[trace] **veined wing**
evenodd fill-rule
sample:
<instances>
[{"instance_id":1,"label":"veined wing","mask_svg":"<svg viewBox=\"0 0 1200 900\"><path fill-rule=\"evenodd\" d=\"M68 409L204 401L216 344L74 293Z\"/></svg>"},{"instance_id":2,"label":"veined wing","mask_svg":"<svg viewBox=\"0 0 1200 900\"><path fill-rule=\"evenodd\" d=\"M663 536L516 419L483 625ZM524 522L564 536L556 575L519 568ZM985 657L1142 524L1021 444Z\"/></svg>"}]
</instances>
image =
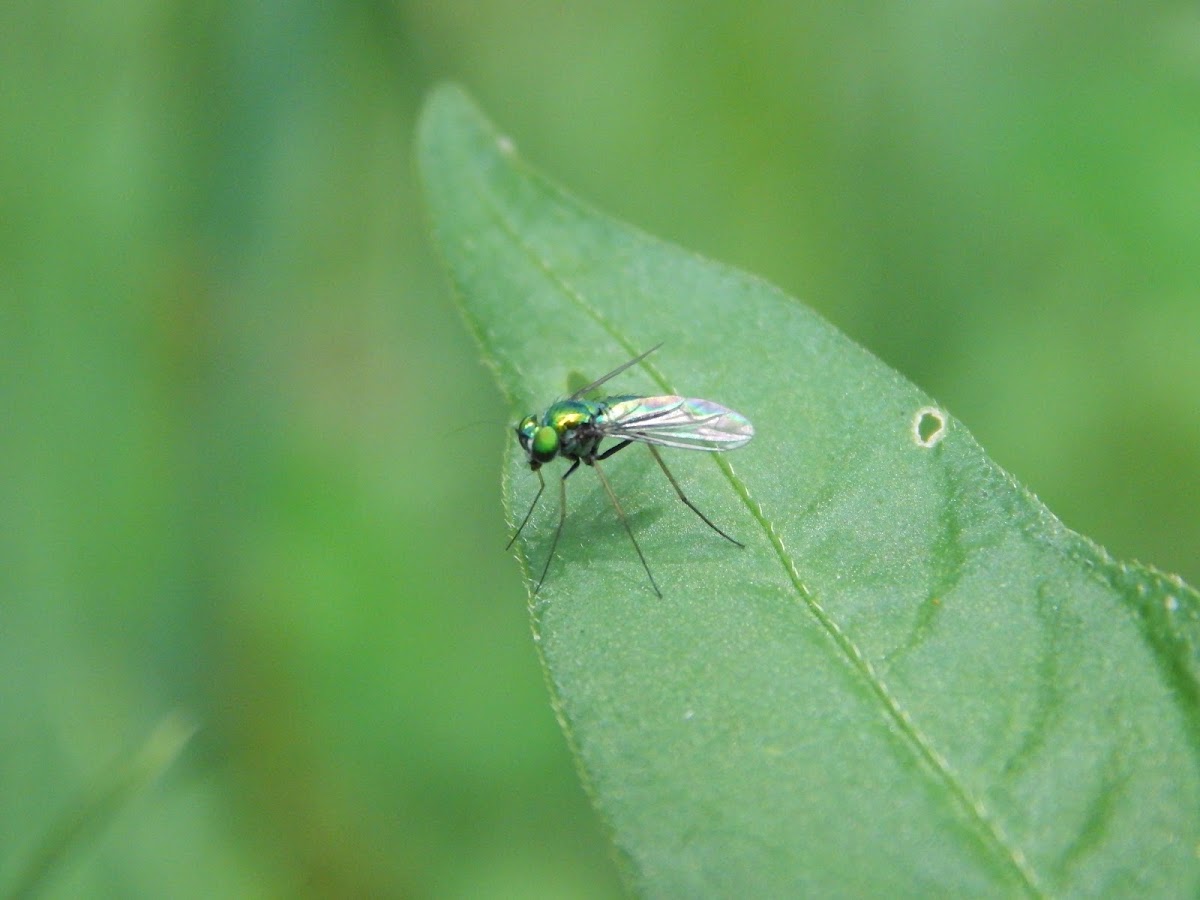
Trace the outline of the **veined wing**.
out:
<instances>
[{"instance_id":1,"label":"veined wing","mask_svg":"<svg viewBox=\"0 0 1200 900\"><path fill-rule=\"evenodd\" d=\"M748 443L754 434L753 426L743 415L711 401L668 395L664 396L625 398L609 405L607 420L602 427L607 435L652 444L682 449L713 451L725 451L738 448Z\"/></svg>"}]
</instances>

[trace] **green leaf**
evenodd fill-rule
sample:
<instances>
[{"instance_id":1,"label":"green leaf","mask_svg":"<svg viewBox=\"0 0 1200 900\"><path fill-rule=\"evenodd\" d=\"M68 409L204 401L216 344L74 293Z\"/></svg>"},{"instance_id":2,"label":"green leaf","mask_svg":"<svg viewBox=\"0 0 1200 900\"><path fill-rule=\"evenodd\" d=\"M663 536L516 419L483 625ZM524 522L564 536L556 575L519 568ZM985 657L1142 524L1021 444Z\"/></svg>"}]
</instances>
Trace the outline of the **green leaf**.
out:
<instances>
[{"instance_id":1,"label":"green leaf","mask_svg":"<svg viewBox=\"0 0 1200 900\"><path fill-rule=\"evenodd\" d=\"M458 88L434 92L420 124L419 154L434 230L466 317L517 418L561 397L570 371L601 374L663 340L664 347L605 387L616 393L678 393L715 400L748 415L758 430L750 446L728 455L666 451L665 459L700 510L747 544L743 551L721 539L681 505L649 455L635 446L604 465L665 596L657 599L604 493L586 467L567 482L569 511L557 555L530 612L559 718L636 891L655 896L1194 894L1200 887L1199 648L1200 596L1176 578L1117 561L1067 528L985 455L964 427L927 396L807 309L760 280L664 243L590 210L531 171ZM557 523L558 464L546 468L549 489L518 544L527 575L540 573ZM505 495L510 529L522 518L538 484L513 442L506 462Z\"/></svg>"},{"instance_id":2,"label":"green leaf","mask_svg":"<svg viewBox=\"0 0 1200 900\"><path fill-rule=\"evenodd\" d=\"M36 845L36 849L14 879L13 884L0 895L12 899L39 896L53 880L54 870L64 865L73 853L78 852L92 836L106 826L140 793L146 790L174 763L190 741L197 727L185 713L176 711L162 718L139 750L112 770L75 804Z\"/></svg>"}]
</instances>

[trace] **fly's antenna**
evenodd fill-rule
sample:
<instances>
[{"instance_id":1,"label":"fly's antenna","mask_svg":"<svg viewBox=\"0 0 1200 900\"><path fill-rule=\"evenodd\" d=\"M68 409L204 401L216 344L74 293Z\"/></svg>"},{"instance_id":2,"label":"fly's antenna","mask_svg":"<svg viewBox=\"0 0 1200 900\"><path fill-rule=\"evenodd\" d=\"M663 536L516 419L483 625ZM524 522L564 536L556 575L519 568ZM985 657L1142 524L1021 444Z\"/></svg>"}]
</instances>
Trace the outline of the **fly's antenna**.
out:
<instances>
[{"instance_id":1,"label":"fly's antenna","mask_svg":"<svg viewBox=\"0 0 1200 900\"><path fill-rule=\"evenodd\" d=\"M616 368L595 381L572 394L570 399L574 400L579 398L602 385L612 378L641 361L662 346L663 341L653 347Z\"/></svg>"}]
</instances>

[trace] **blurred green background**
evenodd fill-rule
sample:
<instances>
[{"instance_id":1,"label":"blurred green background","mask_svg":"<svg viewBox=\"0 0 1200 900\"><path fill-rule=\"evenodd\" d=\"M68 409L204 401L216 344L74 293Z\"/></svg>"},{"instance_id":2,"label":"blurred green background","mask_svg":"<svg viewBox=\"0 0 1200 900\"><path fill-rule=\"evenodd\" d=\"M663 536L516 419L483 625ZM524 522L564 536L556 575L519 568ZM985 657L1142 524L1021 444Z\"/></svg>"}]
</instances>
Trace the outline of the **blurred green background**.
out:
<instances>
[{"instance_id":1,"label":"blurred green background","mask_svg":"<svg viewBox=\"0 0 1200 900\"><path fill-rule=\"evenodd\" d=\"M1193 2L776 4L255 2L124 1L0 6L0 410L0 894L49 853L57 862L38 884L47 896L607 897L621 887L552 715L529 634L519 568L507 556L497 473L511 420L459 321L426 236L410 141L423 93L441 79L461 80L534 163L597 205L654 233L764 275L803 300L944 402L1001 462L1068 523L1111 549L1200 581L1200 12ZM178 760L148 790L116 791L146 739L180 713L202 726Z\"/></svg>"}]
</instances>

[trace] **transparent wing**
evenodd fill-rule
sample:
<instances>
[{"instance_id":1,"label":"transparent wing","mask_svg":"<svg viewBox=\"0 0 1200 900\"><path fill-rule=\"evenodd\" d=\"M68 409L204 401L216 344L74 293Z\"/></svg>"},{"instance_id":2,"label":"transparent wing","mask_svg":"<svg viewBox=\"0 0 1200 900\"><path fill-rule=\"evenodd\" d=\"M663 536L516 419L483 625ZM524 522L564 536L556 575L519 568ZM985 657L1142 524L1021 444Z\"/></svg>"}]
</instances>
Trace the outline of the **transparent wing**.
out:
<instances>
[{"instance_id":1,"label":"transparent wing","mask_svg":"<svg viewBox=\"0 0 1200 900\"><path fill-rule=\"evenodd\" d=\"M740 448L754 436L754 427L743 415L718 404L707 400L668 395L666 396L629 398L610 404L608 418L601 428L610 436L681 449L712 451L724 451Z\"/></svg>"}]
</instances>

